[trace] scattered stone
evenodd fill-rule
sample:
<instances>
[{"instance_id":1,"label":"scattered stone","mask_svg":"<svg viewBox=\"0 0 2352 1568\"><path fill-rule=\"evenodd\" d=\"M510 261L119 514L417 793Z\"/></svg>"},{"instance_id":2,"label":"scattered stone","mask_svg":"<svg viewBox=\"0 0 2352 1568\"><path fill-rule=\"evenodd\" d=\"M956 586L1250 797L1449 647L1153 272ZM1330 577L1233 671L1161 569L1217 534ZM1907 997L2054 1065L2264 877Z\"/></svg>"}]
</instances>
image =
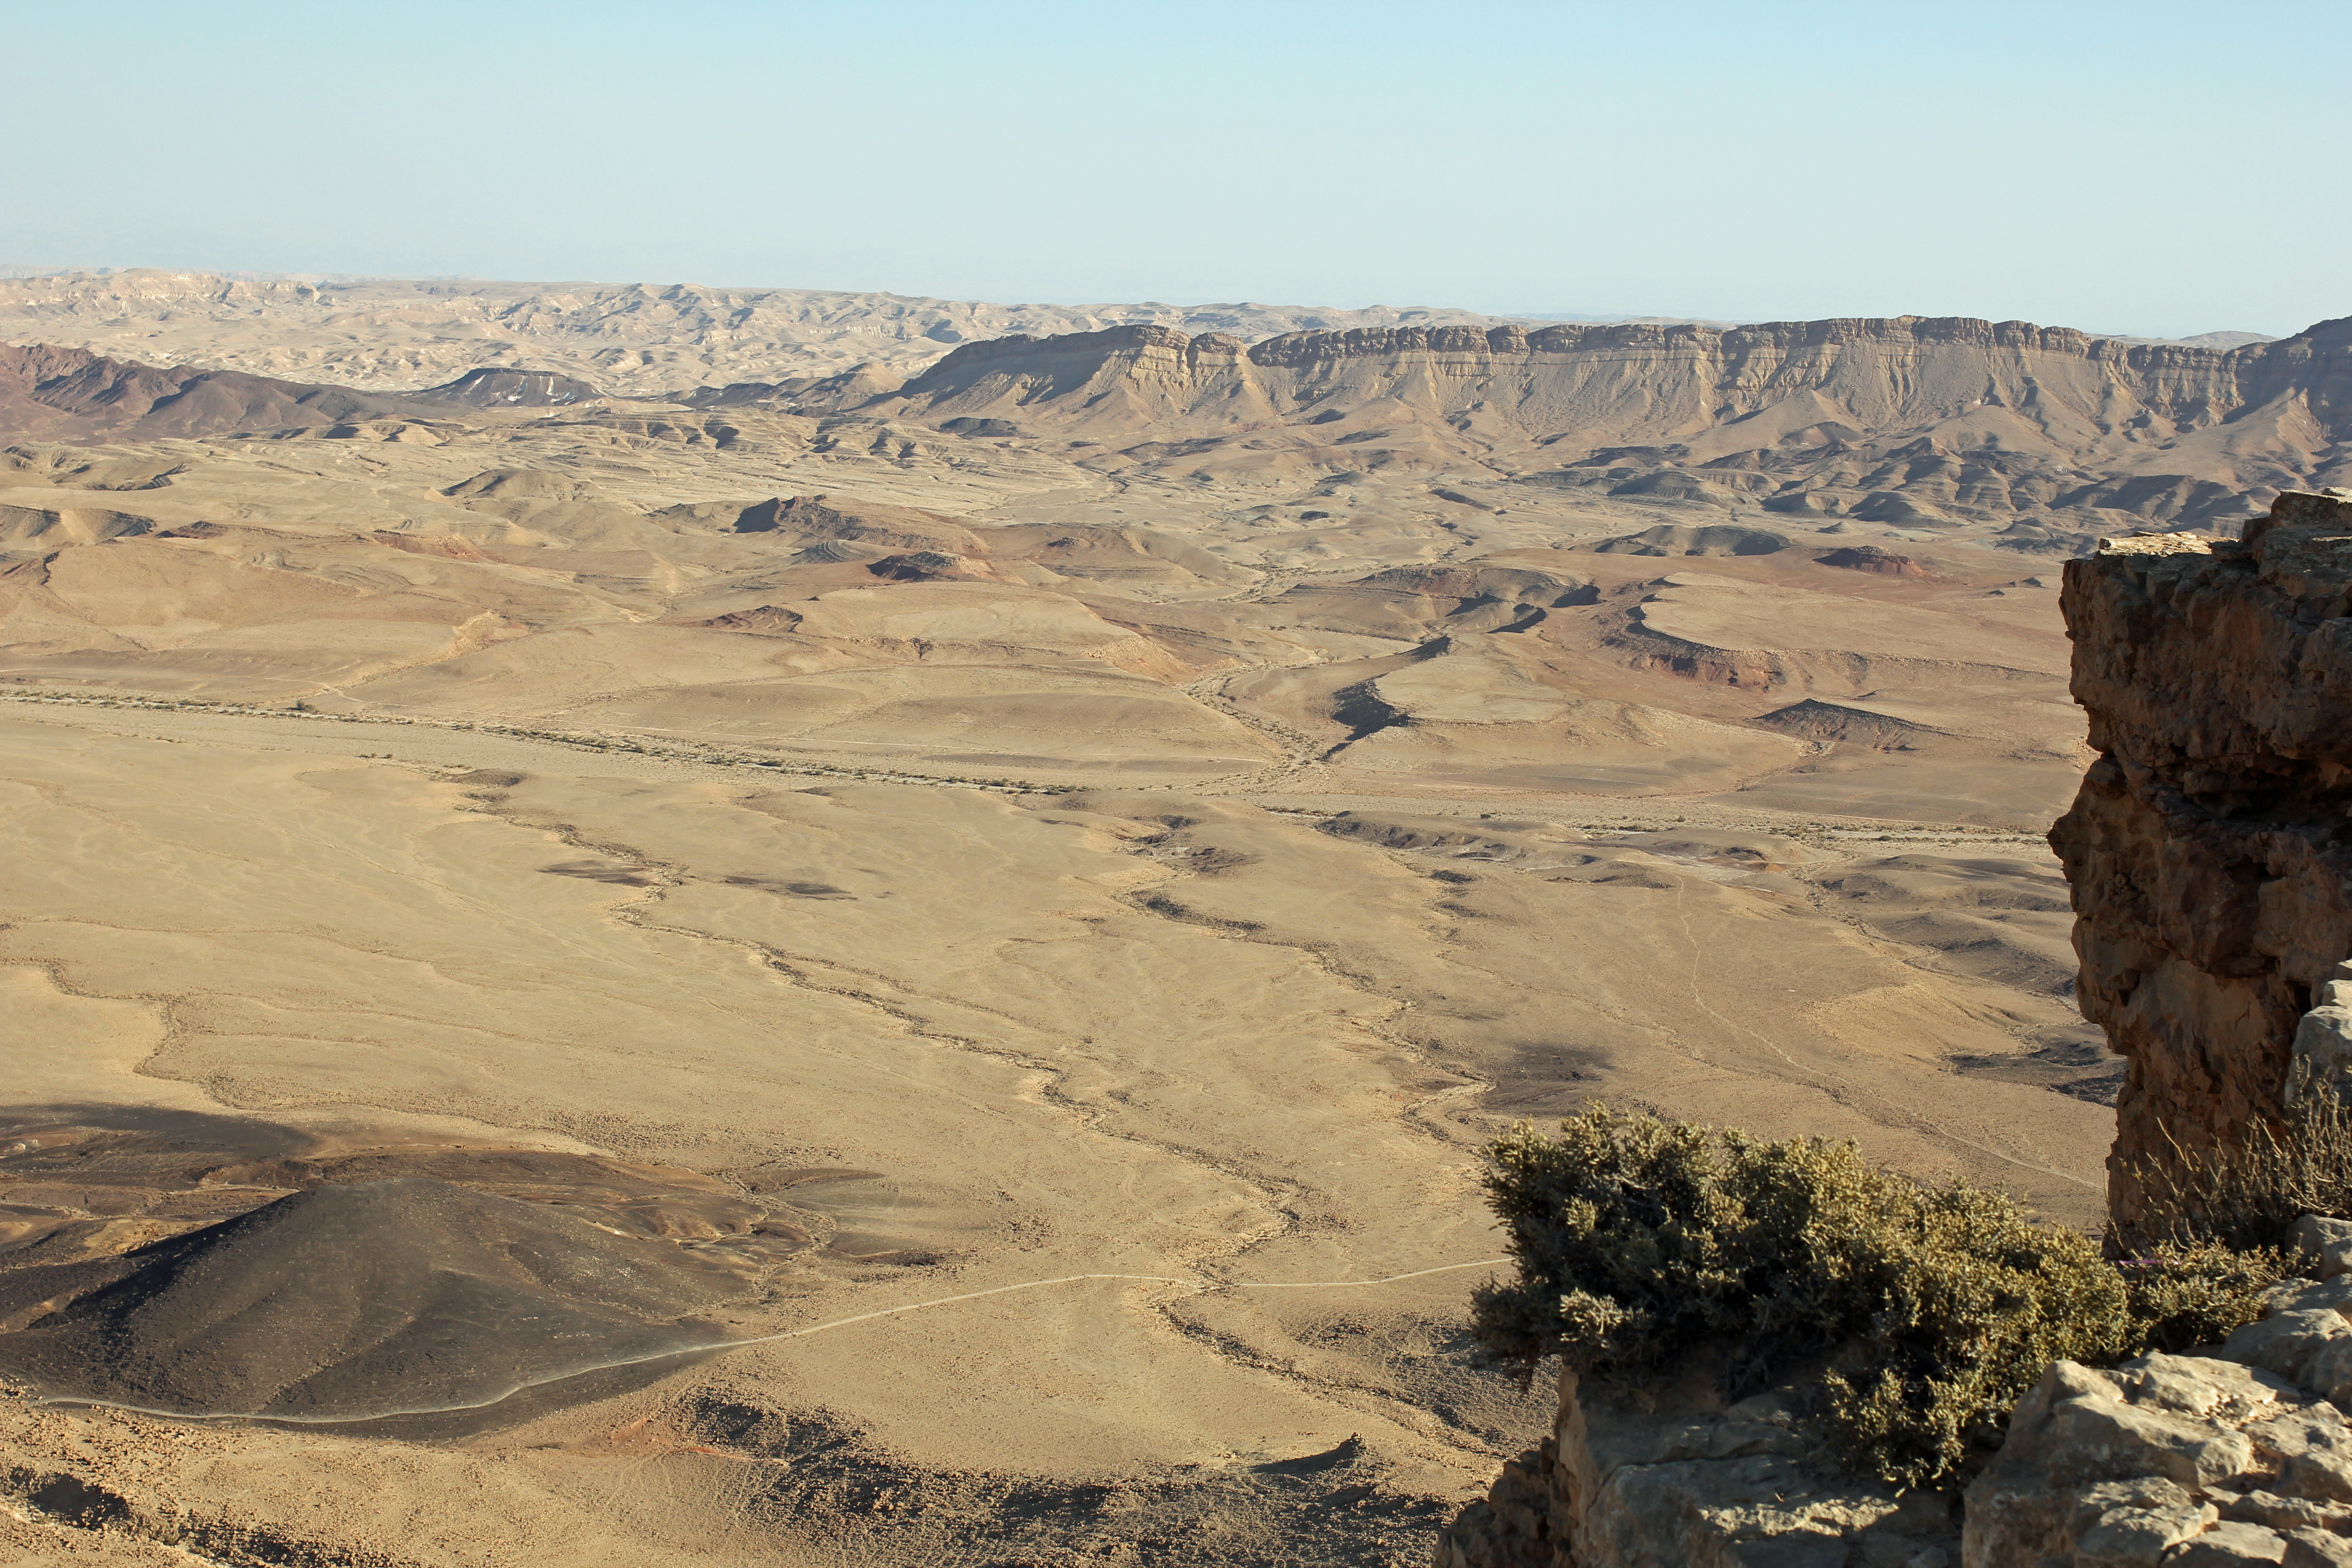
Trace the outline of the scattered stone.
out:
<instances>
[{"instance_id":1,"label":"scattered stone","mask_svg":"<svg viewBox=\"0 0 2352 1568\"><path fill-rule=\"evenodd\" d=\"M2238 1565L2281 1563L2289 1545L2285 1538L2274 1531L2254 1524L2224 1521L2212 1526L2180 1551L2163 1559L2168 1568L2234 1568Z\"/></svg>"}]
</instances>

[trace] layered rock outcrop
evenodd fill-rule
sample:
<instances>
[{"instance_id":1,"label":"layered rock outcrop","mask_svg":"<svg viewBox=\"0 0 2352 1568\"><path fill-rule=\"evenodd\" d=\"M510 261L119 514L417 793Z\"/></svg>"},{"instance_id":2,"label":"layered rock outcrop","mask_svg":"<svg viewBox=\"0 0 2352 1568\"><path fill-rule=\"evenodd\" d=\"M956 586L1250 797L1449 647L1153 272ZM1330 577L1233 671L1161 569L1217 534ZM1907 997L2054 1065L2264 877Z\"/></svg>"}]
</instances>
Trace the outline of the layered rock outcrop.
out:
<instances>
[{"instance_id":1,"label":"layered rock outcrop","mask_svg":"<svg viewBox=\"0 0 2352 1568\"><path fill-rule=\"evenodd\" d=\"M2111 1208L2126 1223L2145 1212L2143 1171L2241 1136L2252 1120L2277 1112L2296 1056L2326 1068L2347 1057L2352 1011L2331 990L2352 941L2352 492L2285 494L2236 542L2176 534L2115 540L2066 567L2063 605L2074 646L2074 694L2090 715L2090 742L2100 752L2074 805L2051 832L2074 893L2081 1009L2129 1060L2110 1166Z\"/></svg>"},{"instance_id":2,"label":"layered rock outcrop","mask_svg":"<svg viewBox=\"0 0 2352 1568\"><path fill-rule=\"evenodd\" d=\"M1229 436L1255 450L1327 448L1331 466L1363 467L1403 429L1419 431L1419 458L1434 464L1512 450L1548 483L1607 485L1621 493L1730 501L1741 497L1780 510L1932 526L2032 516L2035 529L2069 511L2122 511L2179 524L2242 516L2245 495L2332 482L2352 434L2352 320L2321 323L2294 337L2231 350L2127 343L2029 323L1907 317L1755 324L1725 330L1689 324L1435 326L1290 333L1256 342L1151 325L965 343L863 413L924 421L995 417L1022 428L1127 441L1150 427L1156 444L1129 450L1147 459L1192 458Z\"/></svg>"}]
</instances>

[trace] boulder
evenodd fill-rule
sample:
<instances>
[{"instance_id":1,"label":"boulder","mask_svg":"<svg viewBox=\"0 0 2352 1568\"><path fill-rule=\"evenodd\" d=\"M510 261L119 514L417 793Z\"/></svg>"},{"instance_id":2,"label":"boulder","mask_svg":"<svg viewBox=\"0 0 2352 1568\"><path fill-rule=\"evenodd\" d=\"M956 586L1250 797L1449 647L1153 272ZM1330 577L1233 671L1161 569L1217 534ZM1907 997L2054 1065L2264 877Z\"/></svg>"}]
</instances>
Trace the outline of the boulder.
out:
<instances>
[{"instance_id":1,"label":"boulder","mask_svg":"<svg viewBox=\"0 0 2352 1568\"><path fill-rule=\"evenodd\" d=\"M2311 1384L2335 1378L2352 1337L2352 1275L2337 1279L2289 1281L2272 1291L2262 1318L2201 1354L2148 1354L2104 1370L2059 1361L2013 1411L2003 1445L1963 1492L1894 1492L1827 1465L1794 1415L1813 1375L1727 1405L1716 1393L1717 1363L1704 1355L1642 1389L1587 1386L1564 1374L1556 1438L1506 1467L1486 1502L1473 1505L1441 1536L1434 1568L2193 1568L2228 1563L2352 1568L2352 1388L2339 1403Z\"/></svg>"},{"instance_id":2,"label":"boulder","mask_svg":"<svg viewBox=\"0 0 2352 1568\"><path fill-rule=\"evenodd\" d=\"M2352 1271L2352 1222L2309 1214L2297 1222L2291 1232L2290 1245L2311 1274L2320 1280L2333 1280Z\"/></svg>"},{"instance_id":3,"label":"boulder","mask_svg":"<svg viewBox=\"0 0 2352 1568\"><path fill-rule=\"evenodd\" d=\"M2266 1315L2205 1355L2150 1354L2104 1371L2058 1362L2013 1412L2003 1447L1965 1495L1963 1562L1968 1568L2193 1568L2197 1565L2352 1563L2352 1427L2336 1404L2290 1374L2333 1371L2329 1357L2347 1343L2352 1281L2293 1281L2273 1292Z\"/></svg>"},{"instance_id":4,"label":"boulder","mask_svg":"<svg viewBox=\"0 0 2352 1568\"><path fill-rule=\"evenodd\" d=\"M1728 1405L1716 1391L1718 1361L1702 1353L1657 1386L1633 1390L1589 1385L1563 1373L1559 1427L1535 1467L1528 1455L1506 1468L1487 1503L1473 1504L1443 1535L1434 1558L1437 1568L1949 1568L1960 1555L1955 1496L1935 1492L1904 1494L1839 1473L1796 1426L1794 1400L1802 1380ZM1532 1484L1543 1488L1540 1508L1527 1495Z\"/></svg>"}]
</instances>

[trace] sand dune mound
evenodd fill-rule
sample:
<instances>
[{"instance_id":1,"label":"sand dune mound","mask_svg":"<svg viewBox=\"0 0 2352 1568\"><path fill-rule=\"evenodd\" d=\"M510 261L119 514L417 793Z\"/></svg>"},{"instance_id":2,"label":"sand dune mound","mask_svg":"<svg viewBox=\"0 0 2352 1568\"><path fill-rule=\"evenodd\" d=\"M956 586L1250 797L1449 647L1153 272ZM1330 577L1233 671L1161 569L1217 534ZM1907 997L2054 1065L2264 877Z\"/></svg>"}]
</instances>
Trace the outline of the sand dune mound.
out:
<instances>
[{"instance_id":1,"label":"sand dune mound","mask_svg":"<svg viewBox=\"0 0 2352 1568\"><path fill-rule=\"evenodd\" d=\"M868 563L866 569L872 575L892 581L993 580L995 574L983 565L976 565L962 557L929 551L918 551L889 555Z\"/></svg>"},{"instance_id":2,"label":"sand dune mound","mask_svg":"<svg viewBox=\"0 0 2352 1568\"><path fill-rule=\"evenodd\" d=\"M343 1420L493 1403L514 1390L622 1359L682 1350L717 1337L711 1324L678 1321L741 1290L740 1283L670 1244L614 1234L555 1206L511 1201L436 1180L403 1179L321 1187L296 1194L234 1219L104 1260L16 1270L0 1277L0 1314L16 1319L48 1300L65 1303L0 1340L0 1369L56 1398L117 1404L177 1414Z\"/></svg>"},{"instance_id":3,"label":"sand dune mound","mask_svg":"<svg viewBox=\"0 0 2352 1568\"><path fill-rule=\"evenodd\" d=\"M1923 576L1930 574L1912 558L1871 544L1835 548L1817 555L1815 561L1823 565L1890 576Z\"/></svg>"},{"instance_id":4,"label":"sand dune mound","mask_svg":"<svg viewBox=\"0 0 2352 1568\"><path fill-rule=\"evenodd\" d=\"M1387 569L1350 582L1307 584L1287 589L1276 601L1297 616L1301 624L1419 640L1442 624L1448 632L1488 630L1540 621L1544 610L1589 602L1594 593L1591 583L1540 571L1493 566L1419 565Z\"/></svg>"},{"instance_id":5,"label":"sand dune mound","mask_svg":"<svg viewBox=\"0 0 2352 1568\"><path fill-rule=\"evenodd\" d=\"M1058 574L1115 582L1209 583L1237 586L1250 576L1184 537L1160 530L1131 526L1062 525L1047 528L1012 526L992 529L989 549L996 554L1023 557Z\"/></svg>"},{"instance_id":6,"label":"sand dune mound","mask_svg":"<svg viewBox=\"0 0 2352 1568\"><path fill-rule=\"evenodd\" d=\"M1817 743L1852 743L1875 750L1910 750L1922 739L1941 733L1930 727L1864 709L1808 698L1760 716L1752 721Z\"/></svg>"}]
</instances>

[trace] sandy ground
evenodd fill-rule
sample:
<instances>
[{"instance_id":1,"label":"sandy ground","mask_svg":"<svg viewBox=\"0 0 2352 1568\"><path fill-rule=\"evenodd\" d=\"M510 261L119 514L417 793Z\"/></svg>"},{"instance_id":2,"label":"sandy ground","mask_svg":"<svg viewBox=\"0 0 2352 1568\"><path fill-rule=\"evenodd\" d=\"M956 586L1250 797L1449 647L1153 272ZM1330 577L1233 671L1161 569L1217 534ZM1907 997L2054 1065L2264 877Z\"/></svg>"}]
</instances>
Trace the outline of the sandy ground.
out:
<instances>
[{"instance_id":1,"label":"sandy ground","mask_svg":"<svg viewBox=\"0 0 2352 1568\"><path fill-rule=\"evenodd\" d=\"M0 587L0 1072L17 1138L161 1137L195 1154L247 1140L321 1159L429 1147L461 1168L515 1150L623 1163L688 1189L788 1205L806 1242L758 1267L722 1318L751 1346L438 1429L306 1430L0 1401L11 1506L0 1543L26 1560L373 1562L1419 1562L1436 1523L1540 1429L1550 1402L1475 1363L1462 1331L1470 1289L1499 1250L1478 1194L1481 1143L1598 1097L1778 1134L1840 1135L1906 1170L2002 1184L2072 1224L2095 1218L2115 1068L2073 1012L2064 890L2039 833L2082 765L2049 567L1968 542L1880 536L1922 566L1906 577L1834 569L1803 550L1664 560L1595 545L1707 509L1532 494L1504 515L1433 516L1426 476L1357 483L1340 518L1255 473L1104 472L1077 453L926 434L852 443L782 416L729 439L602 416L395 438L19 449L0 498L16 530ZM117 1250L195 1223L169 1182L106 1212L83 1190L21 1182L0 1192L11 1223ZM823 493L838 519L739 531L762 496Z\"/></svg>"}]
</instances>

